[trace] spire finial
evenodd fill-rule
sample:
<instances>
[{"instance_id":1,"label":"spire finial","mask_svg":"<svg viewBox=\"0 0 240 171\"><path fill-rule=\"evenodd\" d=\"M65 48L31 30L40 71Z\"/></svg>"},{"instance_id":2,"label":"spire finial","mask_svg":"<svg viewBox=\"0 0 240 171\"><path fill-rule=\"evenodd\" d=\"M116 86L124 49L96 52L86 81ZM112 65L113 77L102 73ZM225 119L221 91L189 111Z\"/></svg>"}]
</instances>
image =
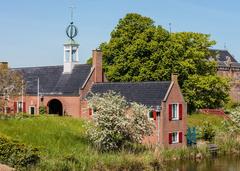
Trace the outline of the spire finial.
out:
<instances>
[{"instance_id":1,"label":"spire finial","mask_svg":"<svg viewBox=\"0 0 240 171\"><path fill-rule=\"evenodd\" d=\"M172 23L170 21L169 26L169 31L171 35L172 29Z\"/></svg>"},{"instance_id":2,"label":"spire finial","mask_svg":"<svg viewBox=\"0 0 240 171\"><path fill-rule=\"evenodd\" d=\"M74 11L76 8L75 6L71 6L69 7L71 11L71 21L73 21L73 17Z\"/></svg>"},{"instance_id":3,"label":"spire finial","mask_svg":"<svg viewBox=\"0 0 240 171\"><path fill-rule=\"evenodd\" d=\"M225 41L224 44L224 50L227 50L227 46Z\"/></svg>"}]
</instances>

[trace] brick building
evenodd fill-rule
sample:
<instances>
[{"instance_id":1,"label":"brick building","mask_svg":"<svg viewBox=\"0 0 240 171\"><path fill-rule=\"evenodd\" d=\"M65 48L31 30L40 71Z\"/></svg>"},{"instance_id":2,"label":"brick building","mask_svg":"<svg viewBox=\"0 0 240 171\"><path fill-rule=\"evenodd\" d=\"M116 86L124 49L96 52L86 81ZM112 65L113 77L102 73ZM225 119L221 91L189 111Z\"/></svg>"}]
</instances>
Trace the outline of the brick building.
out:
<instances>
[{"instance_id":1,"label":"brick building","mask_svg":"<svg viewBox=\"0 0 240 171\"><path fill-rule=\"evenodd\" d=\"M230 94L231 100L233 100L235 102L240 102L240 63L235 59L233 55L232 55L226 50L211 50L214 51L216 55L216 59L218 64L218 67L217 74L220 76L226 77L230 79L230 88L231 86Z\"/></svg>"},{"instance_id":2,"label":"brick building","mask_svg":"<svg viewBox=\"0 0 240 171\"><path fill-rule=\"evenodd\" d=\"M39 113L39 106L45 106L48 114L69 115L73 117L77 117L92 118L92 111L88 106L86 98L90 92L97 93L103 93L112 90L121 94L130 102L134 101L148 106L153 109L147 114L149 118L155 122L156 128L152 136L144 138L145 143L159 143L165 146L178 147L186 145L186 137L185 137L187 126L186 127L187 107L178 84L177 75L172 74L172 80L170 81L158 82L129 82L121 83L117 82L111 83L107 81L104 75L102 67L102 52L99 50L94 50L92 58L93 60L92 65L84 64L78 64L78 43L72 38L75 37L70 35L68 42L64 44L64 65L60 66L31 67L21 68L14 68L13 70L20 72L22 74L26 84L26 89L25 94L9 101L9 113L25 112L31 114L35 114ZM76 29L72 22L67 29L72 29L71 34L75 32Z\"/></svg>"}]
</instances>

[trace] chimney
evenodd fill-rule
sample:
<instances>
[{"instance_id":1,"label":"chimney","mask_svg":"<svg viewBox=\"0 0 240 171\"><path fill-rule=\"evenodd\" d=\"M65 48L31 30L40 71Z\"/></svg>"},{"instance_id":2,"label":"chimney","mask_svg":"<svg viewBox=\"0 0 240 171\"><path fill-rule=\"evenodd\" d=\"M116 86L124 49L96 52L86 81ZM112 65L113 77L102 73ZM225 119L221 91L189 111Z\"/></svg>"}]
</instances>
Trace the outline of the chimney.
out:
<instances>
[{"instance_id":1,"label":"chimney","mask_svg":"<svg viewBox=\"0 0 240 171\"><path fill-rule=\"evenodd\" d=\"M97 49L95 50L93 50L93 54L92 58L93 62L92 64L95 69L94 74L94 81L95 83L99 83L103 82L103 77L102 62L102 51Z\"/></svg>"},{"instance_id":2,"label":"chimney","mask_svg":"<svg viewBox=\"0 0 240 171\"><path fill-rule=\"evenodd\" d=\"M8 62L0 62L0 69L8 69Z\"/></svg>"},{"instance_id":3,"label":"chimney","mask_svg":"<svg viewBox=\"0 0 240 171\"><path fill-rule=\"evenodd\" d=\"M171 77L171 81L179 83L178 82L178 74L174 73L172 73Z\"/></svg>"}]
</instances>

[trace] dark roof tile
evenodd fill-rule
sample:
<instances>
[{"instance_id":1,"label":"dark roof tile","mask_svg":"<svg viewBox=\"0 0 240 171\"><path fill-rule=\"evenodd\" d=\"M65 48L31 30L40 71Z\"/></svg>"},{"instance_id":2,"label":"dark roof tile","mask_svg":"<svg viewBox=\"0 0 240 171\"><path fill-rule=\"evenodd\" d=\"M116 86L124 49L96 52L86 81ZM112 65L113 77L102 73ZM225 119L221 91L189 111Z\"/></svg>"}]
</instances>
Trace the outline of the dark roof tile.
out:
<instances>
[{"instance_id":1,"label":"dark roof tile","mask_svg":"<svg viewBox=\"0 0 240 171\"><path fill-rule=\"evenodd\" d=\"M125 97L127 101L132 102L136 102L149 106L153 106L160 105L161 102L164 98L170 86L171 82L169 81L163 82L165 81L161 82L155 81L157 82L142 82L122 83L98 83L93 85L91 91L93 93L99 93L101 94L109 91L110 90L114 91L121 94L121 95ZM90 96L90 94L87 95Z\"/></svg>"},{"instance_id":2,"label":"dark roof tile","mask_svg":"<svg viewBox=\"0 0 240 171\"><path fill-rule=\"evenodd\" d=\"M216 53L217 60L220 61L227 61L227 58L230 57L231 62L237 62L237 61L234 57L234 56L230 54L227 50L220 50L212 49L209 51L213 51L211 52Z\"/></svg>"},{"instance_id":3,"label":"dark roof tile","mask_svg":"<svg viewBox=\"0 0 240 171\"><path fill-rule=\"evenodd\" d=\"M63 66L54 66L36 67L18 68L12 69L22 73L26 83L27 84L26 93L30 95L36 95L37 93L37 81L39 77L40 85L40 93L47 95L51 94L52 95L79 95L79 90L83 84L91 70L91 65L83 64L77 64L79 65L75 65L74 69L73 69L71 74L63 74Z\"/></svg>"}]
</instances>

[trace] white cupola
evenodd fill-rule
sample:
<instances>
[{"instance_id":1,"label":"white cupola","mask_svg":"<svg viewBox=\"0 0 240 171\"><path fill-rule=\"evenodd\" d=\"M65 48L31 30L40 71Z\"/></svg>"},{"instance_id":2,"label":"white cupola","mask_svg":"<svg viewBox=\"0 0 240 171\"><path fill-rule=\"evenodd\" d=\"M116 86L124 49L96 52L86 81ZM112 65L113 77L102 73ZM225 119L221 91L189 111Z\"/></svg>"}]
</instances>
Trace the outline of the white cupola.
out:
<instances>
[{"instance_id":1,"label":"white cupola","mask_svg":"<svg viewBox=\"0 0 240 171\"><path fill-rule=\"evenodd\" d=\"M73 38L77 36L78 32L78 30L76 26L75 26L72 21L69 26L66 29L66 33L69 39L64 45L64 64L63 73L66 74L70 74L72 71L75 65L79 63L78 53L79 45Z\"/></svg>"}]
</instances>

